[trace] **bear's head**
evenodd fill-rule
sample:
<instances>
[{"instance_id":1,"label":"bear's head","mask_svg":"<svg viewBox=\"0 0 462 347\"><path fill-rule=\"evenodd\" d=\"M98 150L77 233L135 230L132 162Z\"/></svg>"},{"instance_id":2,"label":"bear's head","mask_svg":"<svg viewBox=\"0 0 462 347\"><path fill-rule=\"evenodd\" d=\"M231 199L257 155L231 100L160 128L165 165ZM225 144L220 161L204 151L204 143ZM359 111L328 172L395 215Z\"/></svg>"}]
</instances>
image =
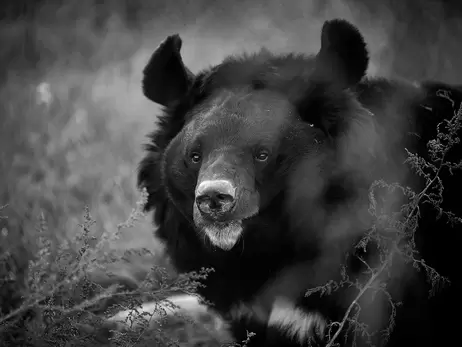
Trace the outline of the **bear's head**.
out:
<instances>
[{"instance_id":1,"label":"bear's head","mask_svg":"<svg viewBox=\"0 0 462 347\"><path fill-rule=\"evenodd\" d=\"M146 187L150 196L146 209L155 209L155 223L162 225L167 217L181 219L204 240L224 250L231 250L246 233L247 226L254 224L256 219L265 217L267 222L299 211L304 201L301 195L315 201L315 196L326 193L320 177L336 166L321 171L327 156L341 153L340 134L347 134L350 139L359 136L350 130L353 125L371 116L360 104L351 90L364 76L368 65L368 53L363 38L357 29L343 19L325 22L322 30L320 51L314 56L294 55L275 56L265 50L253 55L227 58L219 65L194 75L184 64L180 52L182 41L178 35L169 36L155 51L144 71L143 90L146 97L165 107L164 114L159 119L158 128L152 133L147 155L140 165L139 185ZM294 180L305 180L299 190ZM334 146L336 151L328 151ZM341 155L343 162L347 156Z\"/></svg>"}]
</instances>

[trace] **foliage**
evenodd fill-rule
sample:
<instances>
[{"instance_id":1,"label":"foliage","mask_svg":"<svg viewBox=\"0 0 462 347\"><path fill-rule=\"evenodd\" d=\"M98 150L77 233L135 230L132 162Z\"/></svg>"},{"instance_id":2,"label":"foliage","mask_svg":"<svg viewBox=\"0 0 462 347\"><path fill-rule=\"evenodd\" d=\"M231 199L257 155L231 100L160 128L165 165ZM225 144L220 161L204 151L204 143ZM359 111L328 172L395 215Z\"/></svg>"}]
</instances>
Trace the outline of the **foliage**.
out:
<instances>
[{"instance_id":1,"label":"foliage","mask_svg":"<svg viewBox=\"0 0 462 347\"><path fill-rule=\"evenodd\" d=\"M111 1L104 9L100 1L41 1L15 0L0 9L1 17L12 21L0 23L0 36L2 41L0 81L0 112L2 124L0 131L0 265L0 340L4 345L59 346L112 344L118 346L140 346L153 340L166 345L176 340L179 345L219 345L223 332L214 330L213 318L201 317L201 324L184 324L182 317L151 324L149 315L137 314L139 324L132 327L109 323L104 318L123 309L138 309L143 301L158 301L180 290L191 292L197 287L196 279L209 273L206 269L199 273L174 277L151 237L151 227L140 211L146 197L143 193L135 209L129 213L136 198L133 179L141 141L145 134L145 126L150 125L153 107L139 95L139 76L131 70L141 71L141 62L165 33L202 18L204 40L211 40L209 28L222 28L224 20L210 21L217 17L222 4L204 0L199 5L190 1L173 2ZM344 281L309 290L330 292L344 286L352 286L358 289L358 294L341 322L331 322L330 345L335 345L343 332L353 328L367 337L370 333L358 319L360 298L370 291L386 292L384 275L395 257L401 256L426 271L435 288L447 281L418 257L413 240L419 216L419 206L428 201L439 210L441 189L440 172L460 169L460 163L445 162L445 153L456 141L462 115L460 108L454 118L441 124L438 138L430 142L430 162L410 152L408 162L418 174L427 180L427 187L417 194L405 187L380 181L374 182L370 192L371 212L379 223L367 233L357 248L376 242L382 251L382 265L370 267L369 280L359 283L344 276ZM290 48L284 29L259 16L249 30L234 36L257 37L258 41ZM398 213L390 215L380 211L373 192L379 188L401 191L409 200ZM234 7L228 29L245 26L235 20L242 17L242 8L252 3L242 0ZM36 86L45 81L52 87L52 100L36 101ZM4 14L13 3L31 7L30 12L18 19L15 14ZM217 59L228 49L232 51L235 47L227 41L227 48L209 48L209 61ZM301 19L303 31L291 46L306 45L306 18ZM396 236L391 243L379 230L396 230ZM143 29L150 48L140 54ZM461 219L449 211L439 211L457 224ZM114 216L129 215L128 220L118 225L114 225ZM245 40L236 40L234 46L245 47ZM264 6L257 6L251 13L262 13ZM81 219L82 201L88 204ZM203 61L202 47L197 54L198 60ZM202 36L193 25L192 35ZM390 296L390 307L399 305ZM392 330L394 314L393 309L389 324ZM36 9L32 4L40 2L44 6ZM222 16L227 17L231 10L226 9ZM276 11L280 22L283 13ZM159 307L158 315L166 309Z\"/></svg>"},{"instance_id":2,"label":"foliage","mask_svg":"<svg viewBox=\"0 0 462 347\"><path fill-rule=\"evenodd\" d=\"M444 211L441 207L442 202L443 184L441 177L443 170L447 170L451 174L462 167L462 160L454 163L447 160L448 152L460 142L458 134L462 128L462 103L458 108L446 90L439 90L438 96L452 103L454 110L453 116L440 122L437 127L437 137L428 142L429 160L407 150L408 158L405 163L410 165L417 175L425 179L425 187L418 194L408 187L404 187L397 183L388 183L383 180L377 180L373 182L369 190L369 212L375 219L375 223L363 236L355 248L365 252L368 246L372 244L379 250L379 261L376 267L367 262L363 256L355 254L349 254L357 257L367 268L366 274L369 279L360 281L350 279L344 266L342 268L342 278L340 282L330 281L322 286L307 290L306 296L316 293L329 294L345 286L356 288L358 292L346 311L341 321L330 322L327 333L328 341L326 347L338 346L341 335L353 331L355 340L359 338L364 338L366 343L370 342L373 335L380 334L382 343L386 343L395 325L397 308L402 302L396 302L387 289L387 282L390 278L393 261L397 258L403 259L406 264L411 263L417 271L424 270L431 285L430 296L437 295L437 291L446 285L450 285L450 281L441 275L421 258L416 248L415 237L420 217L420 209L423 204L430 203L438 212L438 216L445 215L452 226L462 224L462 218L449 211ZM361 308L360 301L367 292L374 298L379 292L386 296L391 309L388 326L385 330L371 332L368 326L359 319ZM379 189L385 189L389 195L399 193L408 200L401 206L399 211L384 210L376 197Z\"/></svg>"},{"instance_id":3,"label":"foliage","mask_svg":"<svg viewBox=\"0 0 462 347\"><path fill-rule=\"evenodd\" d=\"M205 278L210 270L204 269L196 273L183 274L172 280L164 268L154 266L144 279L132 289L122 286L116 277L111 280L112 284L104 287L92 280L89 275L98 269L109 272L108 265L118 261L127 261L127 257L132 253L145 254L151 253L148 249L141 248L115 249L106 250L104 246L116 240L123 229L132 228L138 220L144 216L143 207L147 200L147 193L144 189L139 201L126 221L119 224L115 232L105 232L97 240L92 234L92 227L95 222L90 213L89 209L85 207L84 220L80 226L81 230L68 242L53 245L53 241L43 236L46 229L46 222L37 229L38 254L29 264L26 287L22 293L23 300L19 307L0 317L0 332L4 343L12 345L35 346L85 346L104 343L113 346L136 346L151 345L154 341L162 345L174 345L178 343L160 327L154 328L151 319L154 315L165 316L167 307L160 305L151 313L139 311L144 301L159 301L176 292L194 293L200 284L199 280ZM133 310L133 315L128 316L126 322L106 321L118 311ZM1 261L7 262L12 260L5 257Z\"/></svg>"}]
</instances>

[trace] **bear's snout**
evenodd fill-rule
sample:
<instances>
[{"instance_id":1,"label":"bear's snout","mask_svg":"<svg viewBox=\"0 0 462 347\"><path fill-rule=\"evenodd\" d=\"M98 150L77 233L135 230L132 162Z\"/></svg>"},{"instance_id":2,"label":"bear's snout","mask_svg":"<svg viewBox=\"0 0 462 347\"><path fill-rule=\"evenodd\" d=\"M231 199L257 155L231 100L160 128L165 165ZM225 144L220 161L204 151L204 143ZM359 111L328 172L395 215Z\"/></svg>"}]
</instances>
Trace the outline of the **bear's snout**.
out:
<instances>
[{"instance_id":1,"label":"bear's snout","mask_svg":"<svg viewBox=\"0 0 462 347\"><path fill-rule=\"evenodd\" d=\"M208 216L206 217L216 218L232 210L236 203L236 189L232 183L226 180L208 180L203 182L197 187L195 196L197 207L201 214Z\"/></svg>"}]
</instances>

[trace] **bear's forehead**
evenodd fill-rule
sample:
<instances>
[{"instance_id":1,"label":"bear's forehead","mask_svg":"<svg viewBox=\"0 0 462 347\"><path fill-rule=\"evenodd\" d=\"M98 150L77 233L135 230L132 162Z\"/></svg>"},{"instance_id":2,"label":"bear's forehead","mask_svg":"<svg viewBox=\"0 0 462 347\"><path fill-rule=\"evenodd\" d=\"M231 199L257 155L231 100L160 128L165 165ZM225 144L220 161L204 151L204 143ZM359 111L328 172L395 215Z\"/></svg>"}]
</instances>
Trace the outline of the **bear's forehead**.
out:
<instances>
[{"instance_id":1,"label":"bear's forehead","mask_svg":"<svg viewBox=\"0 0 462 347\"><path fill-rule=\"evenodd\" d=\"M245 132L248 130L254 131L258 129L262 131L271 133L277 131L292 119L295 115L294 109L290 102L280 95L276 93L268 91L250 91L252 92L224 90L213 95L200 105L190 112L192 131L199 131L214 128L218 131L223 130Z\"/></svg>"}]
</instances>

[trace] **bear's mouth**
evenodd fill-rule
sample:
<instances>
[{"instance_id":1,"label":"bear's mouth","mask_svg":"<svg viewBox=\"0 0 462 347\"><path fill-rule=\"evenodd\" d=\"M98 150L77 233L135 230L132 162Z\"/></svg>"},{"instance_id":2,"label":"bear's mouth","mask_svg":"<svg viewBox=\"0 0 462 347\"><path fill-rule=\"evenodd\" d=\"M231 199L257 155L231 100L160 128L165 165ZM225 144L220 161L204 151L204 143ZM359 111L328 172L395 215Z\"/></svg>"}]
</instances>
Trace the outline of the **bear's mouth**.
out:
<instances>
[{"instance_id":1,"label":"bear's mouth","mask_svg":"<svg viewBox=\"0 0 462 347\"><path fill-rule=\"evenodd\" d=\"M204 218L194 207L194 223L197 230L205 235L209 240L211 244L223 250L228 251L232 249L237 244L244 232L244 224L258 214L258 209L246 216L238 216L241 218L236 218L225 220L212 220Z\"/></svg>"},{"instance_id":2,"label":"bear's mouth","mask_svg":"<svg viewBox=\"0 0 462 347\"><path fill-rule=\"evenodd\" d=\"M207 214L200 211L196 202L193 206L193 220L196 230L206 236L212 245L217 247L225 251L229 251L238 243L244 232L245 224L260 212L256 204L251 204L254 208L249 208L249 204L245 204L243 209L242 203L237 205L231 210L226 213L216 214Z\"/></svg>"}]
</instances>

